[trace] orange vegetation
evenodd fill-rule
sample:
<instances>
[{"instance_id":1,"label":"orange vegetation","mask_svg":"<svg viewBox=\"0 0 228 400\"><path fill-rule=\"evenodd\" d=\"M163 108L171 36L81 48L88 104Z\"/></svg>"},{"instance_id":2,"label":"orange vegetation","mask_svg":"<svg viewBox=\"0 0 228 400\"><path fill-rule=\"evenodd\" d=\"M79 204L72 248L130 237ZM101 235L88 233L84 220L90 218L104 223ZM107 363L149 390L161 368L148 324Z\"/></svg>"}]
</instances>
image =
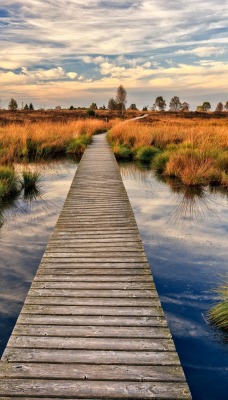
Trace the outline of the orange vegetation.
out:
<instances>
[{"instance_id":1,"label":"orange vegetation","mask_svg":"<svg viewBox=\"0 0 228 400\"><path fill-rule=\"evenodd\" d=\"M196 185L213 183L220 183L224 185L228 185L228 119L189 119L173 118L168 118L153 120L149 123L135 122L137 121L119 123L113 127L109 134L109 139L114 148L114 152L118 155L118 150L124 154L124 149L130 149L132 157L140 159L137 155L141 147L140 155L143 153L142 148L148 151L148 146L158 150L151 153L153 157L152 163L156 169L165 176L175 176L187 185Z\"/></svg>"}]
</instances>

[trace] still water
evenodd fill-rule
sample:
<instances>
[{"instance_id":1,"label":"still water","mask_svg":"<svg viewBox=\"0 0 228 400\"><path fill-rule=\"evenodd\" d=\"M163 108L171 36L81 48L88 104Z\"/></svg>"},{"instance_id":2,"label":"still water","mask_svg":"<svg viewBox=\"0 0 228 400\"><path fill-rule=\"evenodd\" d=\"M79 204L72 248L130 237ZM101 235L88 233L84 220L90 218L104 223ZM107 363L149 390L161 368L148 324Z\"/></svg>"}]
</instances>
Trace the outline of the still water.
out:
<instances>
[{"instance_id":1,"label":"still water","mask_svg":"<svg viewBox=\"0 0 228 400\"><path fill-rule=\"evenodd\" d=\"M56 223L72 181L77 166L74 161L62 161L45 164L33 165L31 166L42 174L42 179L39 192L30 198L28 197L24 198L23 194L0 210L0 226L0 259L0 357L3 352L22 306L47 244L50 236ZM21 166L17 166L19 170Z\"/></svg>"},{"instance_id":2,"label":"still water","mask_svg":"<svg viewBox=\"0 0 228 400\"><path fill-rule=\"evenodd\" d=\"M228 228L227 193L217 190L210 191L201 189L193 190L178 185L173 181L163 182L158 180L152 171L132 163L120 164L121 172L135 215L161 301L193 396L193 400L226 400L228 396L228 351L227 338L209 325L207 319L207 312L217 299L213 290L223 281L223 277L227 272L227 234ZM1 251L0 266L0 356L4 349L17 318L50 236L64 202L77 166L72 160L39 165L43 177L40 192L32 198L24 198L23 194L0 210L0 247Z\"/></svg>"},{"instance_id":3,"label":"still water","mask_svg":"<svg viewBox=\"0 0 228 400\"><path fill-rule=\"evenodd\" d=\"M193 400L228 400L228 347L227 338L209 325L207 319L207 312L216 300L216 294L212 291L222 282L228 271L227 265L228 255L227 237L228 225L227 193L215 189L211 190L201 189L193 190L179 185L171 179L165 183L157 179L152 171L135 164L120 163L122 177L132 205L148 259L171 332L193 396Z\"/></svg>"}]
</instances>

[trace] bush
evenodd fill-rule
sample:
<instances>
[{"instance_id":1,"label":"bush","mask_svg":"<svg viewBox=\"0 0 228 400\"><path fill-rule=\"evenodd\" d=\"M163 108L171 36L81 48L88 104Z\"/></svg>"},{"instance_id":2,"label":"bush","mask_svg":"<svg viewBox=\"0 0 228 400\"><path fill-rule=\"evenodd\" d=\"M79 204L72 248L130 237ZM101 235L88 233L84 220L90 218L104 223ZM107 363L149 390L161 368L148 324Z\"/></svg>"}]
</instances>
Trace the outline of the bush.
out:
<instances>
[{"instance_id":1,"label":"bush","mask_svg":"<svg viewBox=\"0 0 228 400\"><path fill-rule=\"evenodd\" d=\"M13 168L8 166L0 166L0 198L1 200L5 197L9 196L17 192L18 188L17 189L18 178Z\"/></svg>"},{"instance_id":2,"label":"bush","mask_svg":"<svg viewBox=\"0 0 228 400\"><path fill-rule=\"evenodd\" d=\"M127 146L123 145L117 145L113 147L113 151L117 159L131 159L132 157L132 152Z\"/></svg>"},{"instance_id":3,"label":"bush","mask_svg":"<svg viewBox=\"0 0 228 400\"><path fill-rule=\"evenodd\" d=\"M151 161L160 151L158 148L151 146L144 146L137 149L135 157L138 160L145 163L150 163Z\"/></svg>"},{"instance_id":4,"label":"bush","mask_svg":"<svg viewBox=\"0 0 228 400\"><path fill-rule=\"evenodd\" d=\"M208 184L212 182L219 181L221 174L217 167L215 160L211 158L204 158L198 151L194 151L187 149L183 150L183 149L178 152L172 153L169 159L166 164L165 168L163 172L166 176L176 177L186 185L193 185L191 186Z\"/></svg>"},{"instance_id":5,"label":"bush","mask_svg":"<svg viewBox=\"0 0 228 400\"><path fill-rule=\"evenodd\" d=\"M170 152L169 151L165 151L162 153L160 153L155 156L152 164L156 172L161 173L163 173L164 170L167 162L168 162L170 156Z\"/></svg>"},{"instance_id":6,"label":"bush","mask_svg":"<svg viewBox=\"0 0 228 400\"><path fill-rule=\"evenodd\" d=\"M82 135L78 137L71 140L68 145L66 149L66 153L71 154L75 154L79 155L83 154L88 144L91 143L91 137L90 137L86 135Z\"/></svg>"}]
</instances>

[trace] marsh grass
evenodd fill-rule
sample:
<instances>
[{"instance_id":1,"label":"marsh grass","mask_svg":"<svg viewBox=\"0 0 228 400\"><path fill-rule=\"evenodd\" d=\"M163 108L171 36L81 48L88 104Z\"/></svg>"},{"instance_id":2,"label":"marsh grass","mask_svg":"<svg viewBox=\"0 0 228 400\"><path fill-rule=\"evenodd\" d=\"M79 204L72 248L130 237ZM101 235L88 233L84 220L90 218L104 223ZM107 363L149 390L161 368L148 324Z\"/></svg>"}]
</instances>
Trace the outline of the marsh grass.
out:
<instances>
[{"instance_id":1,"label":"marsh grass","mask_svg":"<svg viewBox=\"0 0 228 400\"><path fill-rule=\"evenodd\" d=\"M121 144L118 144L113 146L113 151L117 159L128 159L128 160L132 158L133 157L133 153L129 146Z\"/></svg>"},{"instance_id":2,"label":"marsh grass","mask_svg":"<svg viewBox=\"0 0 228 400\"><path fill-rule=\"evenodd\" d=\"M14 195L18 190L18 177L13 167L7 166L0 166L0 201L1 201L12 195Z\"/></svg>"},{"instance_id":3,"label":"marsh grass","mask_svg":"<svg viewBox=\"0 0 228 400\"><path fill-rule=\"evenodd\" d=\"M22 189L27 192L32 191L38 188L38 185L40 185L41 179L41 173L37 171L32 171L28 169L24 170L23 169L21 179L20 181Z\"/></svg>"},{"instance_id":4,"label":"marsh grass","mask_svg":"<svg viewBox=\"0 0 228 400\"><path fill-rule=\"evenodd\" d=\"M228 331L228 282L226 283L225 283L216 290L216 292L219 296L220 301L209 311L208 315L210 322L219 328Z\"/></svg>"},{"instance_id":5,"label":"marsh grass","mask_svg":"<svg viewBox=\"0 0 228 400\"><path fill-rule=\"evenodd\" d=\"M119 147L127 147L132 153L135 159L147 162L151 161L156 171L166 176L176 177L183 183L190 186L205 185L216 183L228 187L228 119L212 119L208 120L198 119L179 119L171 116L169 119L158 119L149 124L135 121L120 123L115 125L109 132L108 137L115 153ZM121 158L121 152L119 152L117 157Z\"/></svg>"},{"instance_id":6,"label":"marsh grass","mask_svg":"<svg viewBox=\"0 0 228 400\"><path fill-rule=\"evenodd\" d=\"M69 154L73 154L80 155L84 153L86 146L92 142L92 137L85 134L82 135L76 138L71 139L66 148L66 153Z\"/></svg>"},{"instance_id":7,"label":"marsh grass","mask_svg":"<svg viewBox=\"0 0 228 400\"><path fill-rule=\"evenodd\" d=\"M160 153L160 149L157 148L153 146L143 146L136 149L135 154L135 159L144 163L150 163L154 157Z\"/></svg>"},{"instance_id":8,"label":"marsh grass","mask_svg":"<svg viewBox=\"0 0 228 400\"><path fill-rule=\"evenodd\" d=\"M71 144L77 142L77 146L75 147L74 151L78 148L80 152L84 151L85 146L93 134L98 132L105 131L111 126L111 122L107 123L104 120L90 119L71 121L62 123L60 122L44 122L26 123L21 125L13 123L0 127L0 164L6 164L18 161L25 157L31 160L46 158L47 157L52 158L60 154L65 154L73 145ZM78 145L81 141L81 146Z\"/></svg>"}]
</instances>

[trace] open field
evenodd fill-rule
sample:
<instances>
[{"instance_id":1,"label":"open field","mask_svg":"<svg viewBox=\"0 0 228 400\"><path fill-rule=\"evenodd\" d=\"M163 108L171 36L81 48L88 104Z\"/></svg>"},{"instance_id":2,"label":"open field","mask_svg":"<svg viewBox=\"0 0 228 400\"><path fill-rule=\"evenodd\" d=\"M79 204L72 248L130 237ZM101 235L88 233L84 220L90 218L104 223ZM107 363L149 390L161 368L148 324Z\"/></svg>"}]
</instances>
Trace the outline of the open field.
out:
<instances>
[{"instance_id":1,"label":"open field","mask_svg":"<svg viewBox=\"0 0 228 400\"><path fill-rule=\"evenodd\" d=\"M0 109L0 165L9 164L26 159L34 159L47 157L51 158L59 154L82 154L94 133L110 130L109 135L110 142L117 157L122 158L134 159L151 164L158 173L166 177L175 177L185 184L194 186L212 184L221 184L228 187L228 113L217 114L213 113L171 113L149 112L147 118L137 121L128 121L126 120L144 114L140 111L125 111L125 120L118 119L119 111L99 110L95 111L97 118L88 118L86 110L32 111L20 111L12 112Z\"/></svg>"},{"instance_id":2,"label":"open field","mask_svg":"<svg viewBox=\"0 0 228 400\"><path fill-rule=\"evenodd\" d=\"M117 157L122 158L132 158L144 162L151 163L157 172L165 176L175 177L187 185L203 185L213 183L220 184L228 186L228 119L210 118L212 119L198 119L194 118L190 119L179 118L170 115L168 119L167 115L161 117L156 115L154 118L149 117L149 122L140 121L124 122L118 124L113 127L109 134L109 140Z\"/></svg>"},{"instance_id":3,"label":"open field","mask_svg":"<svg viewBox=\"0 0 228 400\"><path fill-rule=\"evenodd\" d=\"M14 123L8 124L4 126L0 126L0 164L8 164L23 159L23 157L29 157L35 159L41 157L52 157L58 154L72 153L73 154L82 154L92 135L101 131L105 131L109 129L111 125L103 120L91 119L82 119L80 120L69 121L64 123L60 122L45 122L41 121L32 123L26 122L22 124Z\"/></svg>"}]
</instances>

